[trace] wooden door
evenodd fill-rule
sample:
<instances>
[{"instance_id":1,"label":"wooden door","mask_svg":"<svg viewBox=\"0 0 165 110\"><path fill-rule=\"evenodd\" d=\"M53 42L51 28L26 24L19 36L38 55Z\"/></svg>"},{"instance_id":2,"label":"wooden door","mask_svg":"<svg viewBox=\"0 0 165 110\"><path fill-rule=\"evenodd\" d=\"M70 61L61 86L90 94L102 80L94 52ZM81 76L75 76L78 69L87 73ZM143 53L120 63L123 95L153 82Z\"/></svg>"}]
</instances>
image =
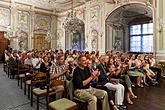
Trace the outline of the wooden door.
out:
<instances>
[{"instance_id":1,"label":"wooden door","mask_svg":"<svg viewBox=\"0 0 165 110\"><path fill-rule=\"evenodd\" d=\"M7 50L8 45L10 45L10 44L9 40L4 37L4 32L0 32L0 61L4 60L3 55L6 48Z\"/></svg>"},{"instance_id":2,"label":"wooden door","mask_svg":"<svg viewBox=\"0 0 165 110\"><path fill-rule=\"evenodd\" d=\"M34 40L33 45L34 43L34 49L41 50L46 49L50 49L50 43L46 40L45 39L46 34L34 34Z\"/></svg>"}]
</instances>

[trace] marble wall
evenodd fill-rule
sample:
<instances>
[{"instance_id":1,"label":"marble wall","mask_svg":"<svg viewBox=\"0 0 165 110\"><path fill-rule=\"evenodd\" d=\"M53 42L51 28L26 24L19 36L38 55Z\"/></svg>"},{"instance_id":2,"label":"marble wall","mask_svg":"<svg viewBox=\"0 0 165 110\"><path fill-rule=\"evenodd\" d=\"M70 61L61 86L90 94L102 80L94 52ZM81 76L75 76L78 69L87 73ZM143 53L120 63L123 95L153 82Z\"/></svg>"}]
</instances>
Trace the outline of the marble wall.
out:
<instances>
[{"instance_id":1,"label":"marble wall","mask_svg":"<svg viewBox=\"0 0 165 110\"><path fill-rule=\"evenodd\" d=\"M10 39L10 43L12 48L22 50L33 49L33 37L34 33L42 33L46 34L49 33L50 41L51 45L51 47L55 47L56 41L55 42L56 34L56 16L48 14L42 13L35 13L33 10L29 11L16 9L14 6L12 8L4 7L0 7L0 31L8 32L9 31L8 29L10 26L10 31L13 37L11 38Z\"/></svg>"}]
</instances>

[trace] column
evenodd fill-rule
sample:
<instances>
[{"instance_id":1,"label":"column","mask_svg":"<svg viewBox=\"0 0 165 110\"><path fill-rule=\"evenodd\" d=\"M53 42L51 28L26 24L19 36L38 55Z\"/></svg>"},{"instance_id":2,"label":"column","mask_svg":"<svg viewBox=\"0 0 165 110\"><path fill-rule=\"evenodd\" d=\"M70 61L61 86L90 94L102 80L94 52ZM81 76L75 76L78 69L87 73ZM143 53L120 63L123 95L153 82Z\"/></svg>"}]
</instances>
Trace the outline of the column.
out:
<instances>
[{"instance_id":1,"label":"column","mask_svg":"<svg viewBox=\"0 0 165 110\"><path fill-rule=\"evenodd\" d=\"M33 11L33 7L32 9L29 13L30 17L30 20L29 25L30 23L29 27L30 25L29 30L28 44L28 49L31 50L34 48L34 43L33 45L34 39L33 40L34 35L33 30L34 32L34 27L35 23L34 25L35 16L35 12Z\"/></svg>"},{"instance_id":2,"label":"column","mask_svg":"<svg viewBox=\"0 0 165 110\"><path fill-rule=\"evenodd\" d=\"M57 47L57 43L56 39L57 35L56 32L57 34L57 17L53 15L51 17L51 48L53 48Z\"/></svg>"},{"instance_id":3,"label":"column","mask_svg":"<svg viewBox=\"0 0 165 110\"><path fill-rule=\"evenodd\" d=\"M17 16L16 17L17 13L16 14L17 11L15 7L15 2L13 1L11 1L11 9L10 7L11 13L11 28L13 32L13 37L15 37L15 33L17 30L17 20L16 18ZM17 38L13 38L10 40L10 44L11 46L14 50L18 50L19 48L18 43L18 39Z\"/></svg>"}]
</instances>

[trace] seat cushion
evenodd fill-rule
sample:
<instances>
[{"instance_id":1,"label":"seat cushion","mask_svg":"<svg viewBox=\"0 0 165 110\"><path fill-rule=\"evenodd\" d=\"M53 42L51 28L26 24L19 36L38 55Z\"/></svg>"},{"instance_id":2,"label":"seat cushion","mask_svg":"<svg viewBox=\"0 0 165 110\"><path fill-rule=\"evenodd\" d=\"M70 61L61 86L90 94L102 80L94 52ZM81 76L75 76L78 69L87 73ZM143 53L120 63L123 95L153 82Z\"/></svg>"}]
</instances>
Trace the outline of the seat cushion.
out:
<instances>
[{"instance_id":1,"label":"seat cushion","mask_svg":"<svg viewBox=\"0 0 165 110\"><path fill-rule=\"evenodd\" d=\"M63 86L59 85L61 86L52 87L53 90L64 90L64 86Z\"/></svg>"},{"instance_id":2,"label":"seat cushion","mask_svg":"<svg viewBox=\"0 0 165 110\"><path fill-rule=\"evenodd\" d=\"M19 74L20 79L21 78L25 77L25 74Z\"/></svg>"},{"instance_id":3,"label":"seat cushion","mask_svg":"<svg viewBox=\"0 0 165 110\"><path fill-rule=\"evenodd\" d=\"M35 95L42 95L47 93L47 89L44 89L36 88L32 90Z\"/></svg>"},{"instance_id":4,"label":"seat cushion","mask_svg":"<svg viewBox=\"0 0 165 110\"><path fill-rule=\"evenodd\" d=\"M44 89L36 88L32 90L35 95L43 95L47 93L47 89L46 88ZM51 87L49 90L50 91L52 91Z\"/></svg>"},{"instance_id":5,"label":"seat cushion","mask_svg":"<svg viewBox=\"0 0 165 110\"><path fill-rule=\"evenodd\" d=\"M74 107L76 108L77 104L74 102L68 99L64 98L57 100L50 103L49 102L49 107L54 110L67 110Z\"/></svg>"},{"instance_id":6,"label":"seat cushion","mask_svg":"<svg viewBox=\"0 0 165 110\"><path fill-rule=\"evenodd\" d=\"M31 80L27 80L25 83L28 85L32 84L31 83Z\"/></svg>"}]
</instances>

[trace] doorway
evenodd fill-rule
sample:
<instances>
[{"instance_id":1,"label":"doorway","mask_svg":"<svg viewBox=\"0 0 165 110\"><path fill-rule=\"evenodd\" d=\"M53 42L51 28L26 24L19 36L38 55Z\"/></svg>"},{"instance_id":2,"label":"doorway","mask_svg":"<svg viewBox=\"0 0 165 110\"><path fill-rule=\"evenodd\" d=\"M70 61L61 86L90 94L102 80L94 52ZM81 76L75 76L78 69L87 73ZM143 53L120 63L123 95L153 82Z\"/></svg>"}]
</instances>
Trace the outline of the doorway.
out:
<instances>
[{"instance_id":1,"label":"doorway","mask_svg":"<svg viewBox=\"0 0 165 110\"><path fill-rule=\"evenodd\" d=\"M41 50L46 49L50 49L51 43L50 43L46 40L45 39L46 34L39 33L35 33L34 36L34 41L33 39L34 43L33 41L34 47L34 49Z\"/></svg>"},{"instance_id":2,"label":"doorway","mask_svg":"<svg viewBox=\"0 0 165 110\"><path fill-rule=\"evenodd\" d=\"M4 55L5 48L6 50L8 47L9 44L10 46L10 41L8 39L4 37L4 32L0 32L0 61L4 61L5 60Z\"/></svg>"}]
</instances>

